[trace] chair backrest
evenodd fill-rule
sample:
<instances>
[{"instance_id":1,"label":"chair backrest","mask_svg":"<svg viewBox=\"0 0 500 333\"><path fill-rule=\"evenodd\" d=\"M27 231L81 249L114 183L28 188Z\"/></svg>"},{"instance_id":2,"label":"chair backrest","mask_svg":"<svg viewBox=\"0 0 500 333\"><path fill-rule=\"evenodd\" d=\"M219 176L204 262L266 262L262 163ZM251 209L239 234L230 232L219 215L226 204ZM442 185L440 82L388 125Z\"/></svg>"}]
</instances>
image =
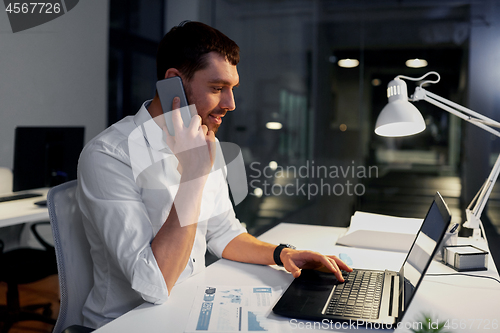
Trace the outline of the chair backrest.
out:
<instances>
[{"instance_id":1,"label":"chair backrest","mask_svg":"<svg viewBox=\"0 0 500 333\"><path fill-rule=\"evenodd\" d=\"M70 325L83 325L82 308L93 285L93 266L90 251L90 247L82 223L82 215L75 197L77 181L73 180L52 188L48 193L47 202L53 235L56 254L61 300L59 315L53 333L59 333Z\"/></svg>"}]
</instances>

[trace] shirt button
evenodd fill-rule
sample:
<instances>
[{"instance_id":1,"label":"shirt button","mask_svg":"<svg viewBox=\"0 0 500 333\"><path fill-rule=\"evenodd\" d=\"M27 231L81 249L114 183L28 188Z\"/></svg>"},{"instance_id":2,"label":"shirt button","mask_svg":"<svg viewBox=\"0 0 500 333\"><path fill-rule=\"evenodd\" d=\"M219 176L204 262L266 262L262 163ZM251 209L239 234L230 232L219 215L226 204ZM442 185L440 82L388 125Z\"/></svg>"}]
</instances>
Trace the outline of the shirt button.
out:
<instances>
[{"instance_id":1,"label":"shirt button","mask_svg":"<svg viewBox=\"0 0 500 333\"><path fill-rule=\"evenodd\" d=\"M195 258L191 259L194 261L192 262L195 262Z\"/></svg>"}]
</instances>

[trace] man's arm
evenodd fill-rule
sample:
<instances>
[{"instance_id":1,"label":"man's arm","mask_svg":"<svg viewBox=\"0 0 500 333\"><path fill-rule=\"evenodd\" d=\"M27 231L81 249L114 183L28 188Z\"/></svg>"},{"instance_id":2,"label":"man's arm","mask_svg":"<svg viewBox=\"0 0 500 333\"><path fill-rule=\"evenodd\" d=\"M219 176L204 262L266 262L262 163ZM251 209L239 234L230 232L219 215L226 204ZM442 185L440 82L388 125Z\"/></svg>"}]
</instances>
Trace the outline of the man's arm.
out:
<instances>
[{"instance_id":1,"label":"man's arm","mask_svg":"<svg viewBox=\"0 0 500 333\"><path fill-rule=\"evenodd\" d=\"M151 249L164 278L169 294L184 269L189 259L192 249L196 233L197 223L201 202L201 198L204 186L204 179L198 179L193 181L181 183L169 215L157 234L154 238L151 244ZM180 220L177 210L182 211ZM181 226L181 220L187 225Z\"/></svg>"},{"instance_id":2,"label":"man's arm","mask_svg":"<svg viewBox=\"0 0 500 333\"><path fill-rule=\"evenodd\" d=\"M172 119L176 135L171 137L165 126L161 126L167 137L167 143L179 161L181 176L179 187L171 210L165 222L151 243L151 247L155 258L165 280L169 294L187 263L191 253L196 233L198 217L200 213L203 191L207 179L213 164L213 160L211 144L215 142L215 136L205 125L201 125L201 118L197 115L192 118L189 128L184 127L179 109L181 100L174 98Z\"/></svg>"},{"instance_id":3,"label":"man's arm","mask_svg":"<svg viewBox=\"0 0 500 333\"><path fill-rule=\"evenodd\" d=\"M292 273L295 278L299 277L301 273L301 269L318 269L325 268L334 273L339 281L344 281L340 270L351 271L353 270L341 260L335 256L328 256L312 251L303 251L286 248L281 251L280 258L286 270ZM244 233L234 238L226 247L223 252L223 257L231 260L249 263L267 265L271 265L275 264L273 254L276 246L259 240L247 233Z\"/></svg>"}]
</instances>

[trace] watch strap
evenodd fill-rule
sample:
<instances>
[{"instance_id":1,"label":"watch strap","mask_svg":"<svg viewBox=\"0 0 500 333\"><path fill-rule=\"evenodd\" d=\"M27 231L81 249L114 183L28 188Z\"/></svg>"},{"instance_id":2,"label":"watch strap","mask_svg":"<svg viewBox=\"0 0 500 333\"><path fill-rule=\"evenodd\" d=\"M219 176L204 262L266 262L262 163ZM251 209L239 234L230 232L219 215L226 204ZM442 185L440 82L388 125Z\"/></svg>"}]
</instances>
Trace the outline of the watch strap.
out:
<instances>
[{"instance_id":1,"label":"watch strap","mask_svg":"<svg viewBox=\"0 0 500 333\"><path fill-rule=\"evenodd\" d=\"M274 251L273 256L275 263L279 266L283 266L283 264L280 258L280 255L282 251L284 248L288 248L295 249L295 247L289 244L281 244L277 246Z\"/></svg>"}]
</instances>

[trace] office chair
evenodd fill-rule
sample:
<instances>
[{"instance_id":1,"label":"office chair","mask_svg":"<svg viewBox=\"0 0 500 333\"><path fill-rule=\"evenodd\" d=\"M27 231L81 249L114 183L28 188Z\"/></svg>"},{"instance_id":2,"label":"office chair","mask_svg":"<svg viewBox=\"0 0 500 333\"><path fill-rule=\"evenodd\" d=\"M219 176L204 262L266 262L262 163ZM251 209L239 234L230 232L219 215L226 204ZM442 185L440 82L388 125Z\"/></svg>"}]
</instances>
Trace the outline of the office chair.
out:
<instances>
[{"instance_id":1,"label":"office chair","mask_svg":"<svg viewBox=\"0 0 500 333\"><path fill-rule=\"evenodd\" d=\"M9 331L12 325L20 321L34 320L43 322L54 325L56 321L52 317L51 303L39 304L20 306L18 285L35 282L51 275L57 274L57 269L54 249L51 245L44 241L36 229L39 225L49 222L40 222L32 225L31 229L37 240L42 244L45 249L23 248L17 248L3 253L3 241L0 245L0 281L7 282L7 304L0 307L0 321L4 323L0 332L5 333ZM40 308L44 311L42 314L34 312Z\"/></svg>"},{"instance_id":2,"label":"office chair","mask_svg":"<svg viewBox=\"0 0 500 333\"><path fill-rule=\"evenodd\" d=\"M48 193L47 202L52 229L59 276L59 282L61 298L60 312L53 333L62 333L90 332L94 330L83 326L83 319L82 310L87 297L93 285L93 265L90 253L90 246L87 240L82 221L82 216L75 197L77 181L73 180L52 188Z\"/></svg>"}]
</instances>

